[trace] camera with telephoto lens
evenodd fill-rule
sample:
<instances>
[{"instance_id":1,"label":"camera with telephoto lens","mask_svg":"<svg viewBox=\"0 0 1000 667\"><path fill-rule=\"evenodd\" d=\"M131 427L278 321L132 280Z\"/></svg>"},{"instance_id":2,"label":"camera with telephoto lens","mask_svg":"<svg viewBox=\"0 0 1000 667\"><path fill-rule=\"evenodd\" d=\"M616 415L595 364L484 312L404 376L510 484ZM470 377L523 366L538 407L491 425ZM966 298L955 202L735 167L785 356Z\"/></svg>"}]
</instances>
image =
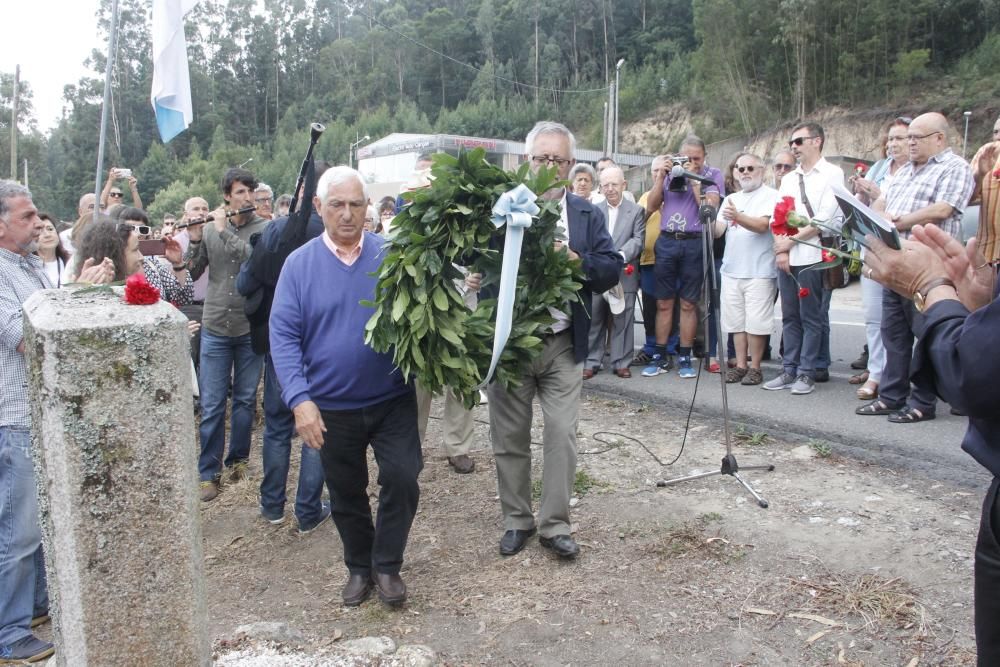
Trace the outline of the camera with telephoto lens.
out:
<instances>
[{"instance_id":1,"label":"camera with telephoto lens","mask_svg":"<svg viewBox=\"0 0 1000 667\"><path fill-rule=\"evenodd\" d=\"M670 179L668 187L668 192L681 193L687 191L687 180L684 176ZM670 163L670 168L677 167L687 170L687 166L691 161L691 157L684 155L665 156Z\"/></svg>"}]
</instances>

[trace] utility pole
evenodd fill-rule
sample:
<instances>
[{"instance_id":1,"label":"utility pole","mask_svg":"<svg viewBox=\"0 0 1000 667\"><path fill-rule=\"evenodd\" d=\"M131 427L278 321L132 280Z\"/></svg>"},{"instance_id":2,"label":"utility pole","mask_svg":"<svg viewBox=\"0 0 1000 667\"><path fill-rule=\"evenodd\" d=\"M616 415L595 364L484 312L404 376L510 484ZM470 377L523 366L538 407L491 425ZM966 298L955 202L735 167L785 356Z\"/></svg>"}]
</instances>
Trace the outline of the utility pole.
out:
<instances>
[{"instance_id":1,"label":"utility pole","mask_svg":"<svg viewBox=\"0 0 1000 667\"><path fill-rule=\"evenodd\" d=\"M970 111L963 112L965 120L965 124L963 144L963 159L967 158L966 157L967 151L967 143L969 122L972 112Z\"/></svg>"},{"instance_id":2,"label":"utility pole","mask_svg":"<svg viewBox=\"0 0 1000 667\"><path fill-rule=\"evenodd\" d=\"M19 96L19 81L20 69L18 64L15 68L12 96L11 128L10 149L10 178L17 181L17 131Z\"/></svg>"},{"instance_id":3,"label":"utility pole","mask_svg":"<svg viewBox=\"0 0 1000 667\"><path fill-rule=\"evenodd\" d=\"M614 153L619 150L618 142L619 130L619 103L620 81L620 71L622 66L625 62L625 58L619 59L615 67L615 99L613 133L613 143L611 156L614 157Z\"/></svg>"},{"instance_id":4,"label":"utility pole","mask_svg":"<svg viewBox=\"0 0 1000 667\"><path fill-rule=\"evenodd\" d=\"M118 14L118 0L112 0L110 23L110 32L106 66L103 99L99 132L99 140L95 184L95 213L99 211L101 205L102 173L104 166L104 154L106 138L106 131L111 93L111 80L112 68L115 57L117 42Z\"/></svg>"}]
</instances>

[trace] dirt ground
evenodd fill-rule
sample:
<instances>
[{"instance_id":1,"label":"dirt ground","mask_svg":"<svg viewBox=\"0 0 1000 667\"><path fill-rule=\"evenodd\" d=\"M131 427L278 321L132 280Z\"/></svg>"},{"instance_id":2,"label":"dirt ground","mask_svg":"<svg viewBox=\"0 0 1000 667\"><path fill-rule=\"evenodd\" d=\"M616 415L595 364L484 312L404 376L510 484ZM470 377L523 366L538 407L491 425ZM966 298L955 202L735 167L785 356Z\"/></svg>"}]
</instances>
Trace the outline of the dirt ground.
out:
<instances>
[{"instance_id":1,"label":"dirt ground","mask_svg":"<svg viewBox=\"0 0 1000 667\"><path fill-rule=\"evenodd\" d=\"M259 518L256 493L259 477L225 487L219 499L203 508L211 635L228 638L239 625L259 621L284 622L307 637L308 649L320 652L345 639L386 635L399 644L426 644L447 665L973 665L972 558L982 493L952 488L901 472L841 459L824 441L788 442L737 429L734 451L741 465L774 463L774 472L746 471L745 476L771 504L762 510L734 478L716 476L657 489L656 480L718 468L723 452L721 424L693 418L685 448L676 464L665 466L679 451L685 423L638 404L585 397L581 410L577 488L573 519L582 552L577 561L561 562L532 540L522 553L505 559L496 551L502 528L485 406L477 408L474 474L453 474L439 449L441 405L434 405L421 477L422 494L402 573L411 593L406 607L392 611L374 598L351 610L340 605L340 590L346 578L340 543L332 522L306 537L297 534L293 517L277 528ZM541 449L535 447L535 474L541 470ZM540 440L540 416L536 415L535 440Z\"/></svg>"}]
</instances>

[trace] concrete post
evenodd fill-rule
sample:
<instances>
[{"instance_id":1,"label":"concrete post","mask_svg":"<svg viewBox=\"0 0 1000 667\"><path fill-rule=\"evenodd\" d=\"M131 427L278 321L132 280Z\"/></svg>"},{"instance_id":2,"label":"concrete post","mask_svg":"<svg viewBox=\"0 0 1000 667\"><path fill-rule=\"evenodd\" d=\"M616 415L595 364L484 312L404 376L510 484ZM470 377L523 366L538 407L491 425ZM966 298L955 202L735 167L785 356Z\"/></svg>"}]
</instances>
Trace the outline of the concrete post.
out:
<instances>
[{"instance_id":1,"label":"concrete post","mask_svg":"<svg viewBox=\"0 0 1000 667\"><path fill-rule=\"evenodd\" d=\"M188 336L184 317L168 303L134 307L123 302L121 289L91 290L49 290L36 293L24 304L24 322L39 498L58 665L76 667L90 665L211 665L206 608Z\"/></svg>"}]
</instances>

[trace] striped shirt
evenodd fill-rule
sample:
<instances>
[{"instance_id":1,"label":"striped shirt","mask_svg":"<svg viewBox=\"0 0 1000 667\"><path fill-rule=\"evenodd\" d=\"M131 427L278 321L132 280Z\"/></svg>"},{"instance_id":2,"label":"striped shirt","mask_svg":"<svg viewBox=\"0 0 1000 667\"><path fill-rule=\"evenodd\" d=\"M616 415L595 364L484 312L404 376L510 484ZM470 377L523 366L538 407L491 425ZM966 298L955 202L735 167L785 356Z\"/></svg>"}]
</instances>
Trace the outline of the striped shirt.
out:
<instances>
[{"instance_id":1,"label":"striped shirt","mask_svg":"<svg viewBox=\"0 0 1000 667\"><path fill-rule=\"evenodd\" d=\"M933 156L924 164L915 167L911 161L899 169L885 193L885 208L887 216L901 216L940 202L948 203L953 209L952 214L938 224L942 230L956 238L960 238L962 214L972 194L974 183L970 165L948 148ZM909 238L910 231L900 231L900 238Z\"/></svg>"},{"instance_id":2,"label":"striped shirt","mask_svg":"<svg viewBox=\"0 0 1000 667\"><path fill-rule=\"evenodd\" d=\"M37 255L31 254L23 256L0 247L0 426L30 427L30 410L27 383L27 372L24 354L17 350L23 339L22 304L30 295L39 290L53 288L45 274L42 261Z\"/></svg>"}]
</instances>

